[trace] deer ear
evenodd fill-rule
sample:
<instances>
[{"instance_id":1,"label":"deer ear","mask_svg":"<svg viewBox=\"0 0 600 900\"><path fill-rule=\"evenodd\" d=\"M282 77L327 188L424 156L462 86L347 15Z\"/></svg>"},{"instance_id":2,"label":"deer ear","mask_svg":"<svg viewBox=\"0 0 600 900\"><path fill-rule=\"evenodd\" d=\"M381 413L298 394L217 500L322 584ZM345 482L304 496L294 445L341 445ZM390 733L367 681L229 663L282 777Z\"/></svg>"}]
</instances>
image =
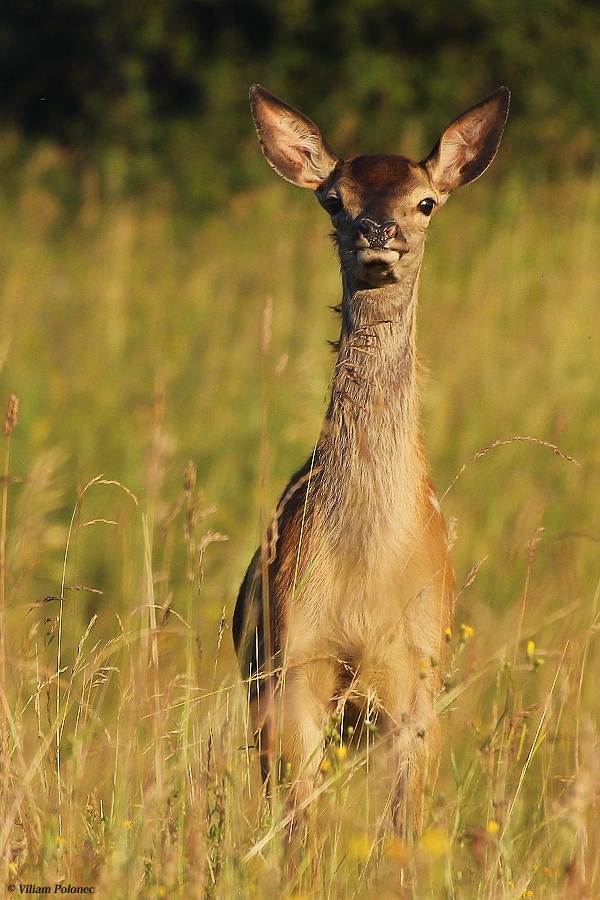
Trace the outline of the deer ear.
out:
<instances>
[{"instance_id":1,"label":"deer ear","mask_svg":"<svg viewBox=\"0 0 600 900\"><path fill-rule=\"evenodd\" d=\"M501 87L483 101L467 110L450 124L445 130L430 154L423 162L428 171L434 185L442 193L448 193L458 187L470 183L484 173L495 157L501 140L508 113L511 92L505 87Z\"/></svg>"},{"instance_id":2,"label":"deer ear","mask_svg":"<svg viewBox=\"0 0 600 900\"><path fill-rule=\"evenodd\" d=\"M250 105L258 137L264 156L275 171L284 178L298 186L316 190L326 179L339 160L325 142L318 127L309 119L268 92L259 85L252 85L250 92Z\"/></svg>"}]
</instances>

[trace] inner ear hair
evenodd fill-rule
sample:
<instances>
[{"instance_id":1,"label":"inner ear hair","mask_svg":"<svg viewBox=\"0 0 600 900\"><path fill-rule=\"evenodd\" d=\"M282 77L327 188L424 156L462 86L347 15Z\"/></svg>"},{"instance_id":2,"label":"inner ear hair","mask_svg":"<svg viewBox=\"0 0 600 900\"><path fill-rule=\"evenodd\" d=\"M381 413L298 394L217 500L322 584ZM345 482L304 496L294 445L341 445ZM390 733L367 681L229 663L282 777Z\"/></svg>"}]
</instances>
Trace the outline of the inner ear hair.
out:
<instances>
[{"instance_id":1,"label":"inner ear hair","mask_svg":"<svg viewBox=\"0 0 600 900\"><path fill-rule=\"evenodd\" d=\"M338 158L325 141L317 125L301 113L271 94L259 85L254 84L250 89L250 105L260 145L264 155L268 162L279 175L293 184L315 190L325 181L338 162Z\"/></svg>"},{"instance_id":2,"label":"inner ear hair","mask_svg":"<svg viewBox=\"0 0 600 900\"><path fill-rule=\"evenodd\" d=\"M483 174L493 160L498 150L508 115L510 100L510 91L505 87L500 87L485 99L464 112L447 127L429 155L423 162L436 188L442 193L448 193L458 187L470 183Z\"/></svg>"}]
</instances>

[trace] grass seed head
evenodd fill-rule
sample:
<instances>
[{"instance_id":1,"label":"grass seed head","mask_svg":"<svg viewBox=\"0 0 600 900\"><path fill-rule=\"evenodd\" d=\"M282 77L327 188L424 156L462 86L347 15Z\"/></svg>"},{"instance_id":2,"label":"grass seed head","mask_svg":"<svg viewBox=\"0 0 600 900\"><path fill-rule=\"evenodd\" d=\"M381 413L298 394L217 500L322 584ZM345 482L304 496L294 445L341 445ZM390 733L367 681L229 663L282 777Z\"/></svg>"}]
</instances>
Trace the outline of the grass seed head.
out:
<instances>
[{"instance_id":1,"label":"grass seed head","mask_svg":"<svg viewBox=\"0 0 600 900\"><path fill-rule=\"evenodd\" d=\"M6 416L4 423L4 436L9 438L18 422L19 400L16 394L11 394L8 401Z\"/></svg>"}]
</instances>

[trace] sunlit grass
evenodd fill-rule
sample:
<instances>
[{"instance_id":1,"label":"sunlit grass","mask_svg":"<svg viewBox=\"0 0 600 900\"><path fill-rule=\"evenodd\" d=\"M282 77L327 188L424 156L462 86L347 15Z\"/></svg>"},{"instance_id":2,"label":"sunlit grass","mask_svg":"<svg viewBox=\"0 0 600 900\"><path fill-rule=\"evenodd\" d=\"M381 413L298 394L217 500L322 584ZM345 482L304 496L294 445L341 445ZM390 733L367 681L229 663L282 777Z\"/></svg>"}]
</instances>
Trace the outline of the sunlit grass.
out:
<instances>
[{"instance_id":1,"label":"sunlit grass","mask_svg":"<svg viewBox=\"0 0 600 900\"><path fill-rule=\"evenodd\" d=\"M598 729L597 711L599 598L597 289L600 181L577 178L559 184L477 183L451 202L433 225L422 280L418 343L431 371L423 386L423 424L433 475L454 535L459 604L449 644L445 692L438 698L445 732L442 764L421 843L413 852L380 827L386 798L386 759L377 731L358 749L334 727L311 809L312 824L295 884L282 882L284 810L276 801L272 817L260 801L257 761L247 733L248 707L231 648L229 622L239 581L259 536L260 509L269 510L290 473L306 458L318 432L333 358L324 341L335 337L339 276L323 217L310 197L285 186L241 197L202 225L184 221L160 198L87 204L76 222L65 225L53 195L31 186L16 208L0 208L2 228L0 303L0 399L21 398L1 494L6 498L3 729L6 734L0 828L5 877L15 883L98 885L99 896L313 897L398 896L498 897L592 895L598 892ZM272 299L272 332L266 356L261 321ZM0 436L0 459L4 461L8 438Z\"/></svg>"}]
</instances>

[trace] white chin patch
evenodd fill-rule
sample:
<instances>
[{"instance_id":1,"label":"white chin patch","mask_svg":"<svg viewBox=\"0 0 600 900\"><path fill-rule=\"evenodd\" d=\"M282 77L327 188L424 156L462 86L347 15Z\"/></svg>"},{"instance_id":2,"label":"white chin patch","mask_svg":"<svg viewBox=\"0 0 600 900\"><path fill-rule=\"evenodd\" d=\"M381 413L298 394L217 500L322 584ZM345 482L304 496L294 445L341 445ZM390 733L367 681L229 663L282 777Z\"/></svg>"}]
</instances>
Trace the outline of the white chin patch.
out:
<instances>
[{"instance_id":1,"label":"white chin patch","mask_svg":"<svg viewBox=\"0 0 600 900\"><path fill-rule=\"evenodd\" d=\"M369 249L357 251L356 255L358 262L362 265L375 266L379 265L387 267L393 266L399 259L399 254L397 251L388 249Z\"/></svg>"}]
</instances>

